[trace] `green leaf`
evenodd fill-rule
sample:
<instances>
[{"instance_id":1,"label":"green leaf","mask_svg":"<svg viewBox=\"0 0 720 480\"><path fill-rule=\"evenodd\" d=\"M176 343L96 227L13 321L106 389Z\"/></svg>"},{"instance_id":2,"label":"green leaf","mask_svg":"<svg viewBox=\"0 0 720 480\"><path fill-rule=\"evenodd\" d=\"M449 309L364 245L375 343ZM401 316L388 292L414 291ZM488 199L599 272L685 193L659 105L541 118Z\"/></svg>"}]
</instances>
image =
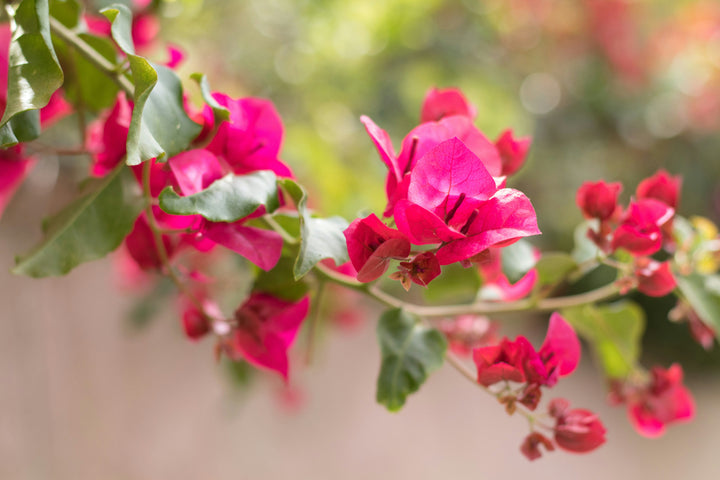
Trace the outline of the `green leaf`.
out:
<instances>
[{"instance_id":1,"label":"green leaf","mask_svg":"<svg viewBox=\"0 0 720 480\"><path fill-rule=\"evenodd\" d=\"M417 391L431 373L442 365L447 345L445 338L438 330L423 327L415 317L399 308L384 312L378 323L377 332L382 358L381 367L377 382L377 401L385 406L391 411L398 411L404 404L407 396Z\"/></svg>"},{"instance_id":2,"label":"green leaf","mask_svg":"<svg viewBox=\"0 0 720 480\"><path fill-rule=\"evenodd\" d=\"M119 89L116 83L105 73L78 53L76 49L68 47L63 41L56 40L57 52L66 74L63 89L68 100L74 104L80 104L84 108L96 112L111 107L114 103ZM82 33L77 35L98 53L112 63L116 62L116 49L109 39L88 34Z\"/></svg>"},{"instance_id":3,"label":"green leaf","mask_svg":"<svg viewBox=\"0 0 720 480\"><path fill-rule=\"evenodd\" d=\"M52 44L49 23L49 6L47 0L23 0L14 11L8 3L5 8L12 18L12 27L13 33L9 48L8 69L7 104L0 123L0 142L4 148L20 142L32 140L39 135L39 124L33 123L37 116L33 115L26 116L18 123L10 121L23 112L39 109L47 105L51 96L63 83L63 74Z\"/></svg>"},{"instance_id":4,"label":"green leaf","mask_svg":"<svg viewBox=\"0 0 720 480\"><path fill-rule=\"evenodd\" d=\"M130 170L121 165L104 178L91 180L86 183L81 195L57 214L43 222L44 237L41 243L27 253L17 257L13 273L37 277L63 275L82 263L103 257L117 248L130 231L142 207L141 199L135 192L136 186Z\"/></svg>"},{"instance_id":5,"label":"green leaf","mask_svg":"<svg viewBox=\"0 0 720 480\"><path fill-rule=\"evenodd\" d=\"M613 304L600 306L588 305L566 309L562 313L565 318L585 340L589 342L599 359L608 378L624 378L634 370L640 354L641 348L640 342L645 324L645 318L643 310L637 305L631 302L623 301Z\"/></svg>"},{"instance_id":6,"label":"green leaf","mask_svg":"<svg viewBox=\"0 0 720 480\"><path fill-rule=\"evenodd\" d=\"M76 0L51 0L50 2L49 9L50 15L61 23L66 27L70 29L76 28L80 22L82 11L82 5Z\"/></svg>"},{"instance_id":7,"label":"green leaf","mask_svg":"<svg viewBox=\"0 0 720 480\"><path fill-rule=\"evenodd\" d=\"M165 159L173 156L186 149L201 130L201 126L192 121L184 110L181 81L171 69L148 62L145 58L135 55L131 35L132 15L129 9L123 5L115 5L101 12L112 22L111 32L114 40L127 55L134 86L134 106L127 141L127 165L136 165L152 158Z\"/></svg>"},{"instance_id":8,"label":"green leaf","mask_svg":"<svg viewBox=\"0 0 720 480\"><path fill-rule=\"evenodd\" d=\"M532 244L526 240L522 239L506 247L502 248L502 252L501 259L503 272L511 283L518 282L528 271L534 267L537 262Z\"/></svg>"},{"instance_id":9,"label":"green leaf","mask_svg":"<svg viewBox=\"0 0 720 480\"><path fill-rule=\"evenodd\" d=\"M304 280L296 281L293 277L294 258L282 256L274 268L269 271L264 271L260 270L253 284L252 290L271 294L276 297L289 301L298 301L305 296L310 288Z\"/></svg>"},{"instance_id":10,"label":"green leaf","mask_svg":"<svg viewBox=\"0 0 720 480\"><path fill-rule=\"evenodd\" d=\"M538 285L553 285L563 280L566 276L577 268L577 264L571 255L561 252L549 252L543 254L541 258L536 265L538 273Z\"/></svg>"},{"instance_id":11,"label":"green leaf","mask_svg":"<svg viewBox=\"0 0 720 480\"><path fill-rule=\"evenodd\" d=\"M720 332L720 294L718 287L720 280L720 275L703 275L695 273L687 276L676 275L676 280L681 293L692 307L703 322L714 328L716 332Z\"/></svg>"},{"instance_id":12,"label":"green leaf","mask_svg":"<svg viewBox=\"0 0 720 480\"><path fill-rule=\"evenodd\" d=\"M293 198L300 216L301 244L294 268L294 279L298 280L308 273L317 263L324 259L332 258L338 266L349 260L345 238L343 233L349 224L342 217L318 218L312 217L306 208L307 195L303 188L292 179L283 179L279 181L283 189Z\"/></svg>"},{"instance_id":13,"label":"green leaf","mask_svg":"<svg viewBox=\"0 0 720 480\"><path fill-rule=\"evenodd\" d=\"M28 110L17 114L11 118L9 122L0 127L0 147L5 148L16 144L20 142L30 141L36 139L41 133L39 110Z\"/></svg>"},{"instance_id":14,"label":"green leaf","mask_svg":"<svg viewBox=\"0 0 720 480\"><path fill-rule=\"evenodd\" d=\"M601 252L592 240L588 238L587 233L589 228L597 229L597 222L589 221L585 221L577 226L574 231L574 235L575 247L572 253L572 256L578 264L597 258Z\"/></svg>"},{"instance_id":15,"label":"green leaf","mask_svg":"<svg viewBox=\"0 0 720 480\"><path fill-rule=\"evenodd\" d=\"M180 196L171 187L167 187L160 193L159 200L160 207L166 212L177 215L191 215L198 214L211 221L218 222L233 222L245 217L254 212L259 206L264 205L269 214L279 207L276 175L272 171L263 170L244 175L229 174L217 180L205 189L193 195L187 196Z\"/></svg>"},{"instance_id":16,"label":"green leaf","mask_svg":"<svg viewBox=\"0 0 720 480\"><path fill-rule=\"evenodd\" d=\"M443 266L441 275L432 281L426 288L422 290L423 296L428 302L461 303L473 302L481 286L481 279L477 268L465 268L458 263Z\"/></svg>"},{"instance_id":17,"label":"green leaf","mask_svg":"<svg viewBox=\"0 0 720 480\"><path fill-rule=\"evenodd\" d=\"M230 111L218 103L212 96L210 87L206 75L199 73L194 73L190 77L197 82L200 88L202 97L206 104L212 108L214 115L215 121L225 120L229 120L230 116Z\"/></svg>"}]
</instances>

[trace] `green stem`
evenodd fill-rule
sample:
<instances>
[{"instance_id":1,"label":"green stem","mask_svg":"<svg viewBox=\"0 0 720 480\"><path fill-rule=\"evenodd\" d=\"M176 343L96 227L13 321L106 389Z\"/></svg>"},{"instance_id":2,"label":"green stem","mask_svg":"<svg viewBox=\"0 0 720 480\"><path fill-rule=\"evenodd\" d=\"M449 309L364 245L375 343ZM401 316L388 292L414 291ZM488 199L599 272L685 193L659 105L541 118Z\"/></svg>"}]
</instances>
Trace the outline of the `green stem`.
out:
<instances>
[{"instance_id":1,"label":"green stem","mask_svg":"<svg viewBox=\"0 0 720 480\"><path fill-rule=\"evenodd\" d=\"M71 46L81 55L114 81L130 98L134 97L134 84L119 70L117 65L109 61L83 40L75 33L66 27L60 22L51 16L49 20L52 33Z\"/></svg>"},{"instance_id":2,"label":"green stem","mask_svg":"<svg viewBox=\"0 0 720 480\"><path fill-rule=\"evenodd\" d=\"M375 285L361 283L352 278L333 271L322 265L318 264L314 269L321 277L340 285L363 292L378 301L390 307L399 308L423 317L449 317L466 314L486 314L511 313L529 311L550 311L593 303L614 297L619 293L619 289L612 283L594 290L571 296L547 298L536 301L532 299L526 299L507 303L481 302L475 302L463 305L451 305L425 306L403 301L383 291Z\"/></svg>"}]
</instances>

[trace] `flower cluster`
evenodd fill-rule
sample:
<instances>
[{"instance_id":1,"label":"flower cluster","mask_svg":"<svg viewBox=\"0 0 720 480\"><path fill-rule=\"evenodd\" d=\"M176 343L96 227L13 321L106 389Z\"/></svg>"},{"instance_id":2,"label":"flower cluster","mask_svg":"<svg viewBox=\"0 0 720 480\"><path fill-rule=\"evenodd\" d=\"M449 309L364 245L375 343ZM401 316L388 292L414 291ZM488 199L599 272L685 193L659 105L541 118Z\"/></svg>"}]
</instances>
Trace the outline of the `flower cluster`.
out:
<instances>
[{"instance_id":1,"label":"flower cluster","mask_svg":"<svg viewBox=\"0 0 720 480\"><path fill-rule=\"evenodd\" d=\"M401 281L407 290L412 282L425 286L441 273L441 266L458 262L466 266L481 259L489 249L506 246L523 237L539 234L535 212L529 200L522 192L505 187L506 177L520 169L529 146L529 139L515 139L510 131L504 132L495 143L490 142L473 124L475 109L457 89L439 90L433 89L428 92L422 108L421 123L404 138L400 153L396 154L388 134L367 117L361 118L388 170L386 182L387 206L383 215L394 220L396 228L390 228L374 215L353 221L345 233L350 258L362 283L378 279L387 269L391 259L402 260L392 277Z\"/></svg>"},{"instance_id":2,"label":"flower cluster","mask_svg":"<svg viewBox=\"0 0 720 480\"><path fill-rule=\"evenodd\" d=\"M535 411L542 397L542 387L549 388L554 386L559 378L572 374L579 362L581 347L574 330L560 314L552 313L546 337L540 349L536 350L523 335L512 341L504 337L499 344L473 349L473 359L477 368L477 382L487 388L501 386L495 393L499 401L504 404L507 412L512 415L520 405L530 411ZM590 451L604 443L605 429L595 415L586 410L569 410L567 402L561 399L555 399L549 405L549 413L555 420L555 425L551 428L557 445L566 450L580 453ZM540 444L548 451L554 450L553 441L534 429L521 446L522 453L531 460L541 457ZM530 425L544 426L533 421Z\"/></svg>"}]
</instances>

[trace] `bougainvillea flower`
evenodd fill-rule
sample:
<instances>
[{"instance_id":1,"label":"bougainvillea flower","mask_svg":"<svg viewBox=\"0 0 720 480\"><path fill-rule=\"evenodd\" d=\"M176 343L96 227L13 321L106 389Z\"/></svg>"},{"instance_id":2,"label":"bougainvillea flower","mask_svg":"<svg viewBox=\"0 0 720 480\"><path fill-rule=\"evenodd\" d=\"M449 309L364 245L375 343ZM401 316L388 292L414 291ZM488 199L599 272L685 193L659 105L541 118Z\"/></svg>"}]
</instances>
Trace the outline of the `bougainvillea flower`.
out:
<instances>
[{"instance_id":1,"label":"bougainvillea flower","mask_svg":"<svg viewBox=\"0 0 720 480\"><path fill-rule=\"evenodd\" d=\"M510 176L519 170L525 162L532 138L528 137L515 138L511 129L507 129L502 133L494 143L500 155L502 166L501 175L506 176Z\"/></svg>"},{"instance_id":2,"label":"bougainvillea flower","mask_svg":"<svg viewBox=\"0 0 720 480\"><path fill-rule=\"evenodd\" d=\"M554 446L551 440L538 432L531 432L525 439L521 445L520 449L522 454L531 461L541 457L542 453L540 449L541 444L548 452L554 450Z\"/></svg>"},{"instance_id":3,"label":"bougainvillea flower","mask_svg":"<svg viewBox=\"0 0 720 480\"><path fill-rule=\"evenodd\" d=\"M565 376L569 375L576 369L580 359L581 347L579 340L572 326L558 313L554 312L551 316L546 337L539 351L539 354L545 366L548 373L548 381L547 385L551 386L550 382L556 381L556 376Z\"/></svg>"},{"instance_id":4,"label":"bougainvillea flower","mask_svg":"<svg viewBox=\"0 0 720 480\"><path fill-rule=\"evenodd\" d=\"M171 69L176 69L180 64L184 62L186 55L184 51L178 46L174 45L168 45L166 48L168 56L168 60L165 62L165 66Z\"/></svg>"},{"instance_id":5,"label":"bougainvillea flower","mask_svg":"<svg viewBox=\"0 0 720 480\"><path fill-rule=\"evenodd\" d=\"M677 211L682 180L681 176L671 176L666 170L662 169L650 177L643 180L639 183L636 191L636 195L638 199L650 198L658 200L664 203Z\"/></svg>"},{"instance_id":6,"label":"bougainvillea flower","mask_svg":"<svg viewBox=\"0 0 720 480\"><path fill-rule=\"evenodd\" d=\"M444 118L437 122L426 122L413 129L403 140L400 154L396 155L388 134L374 123L370 118L362 115L361 119L381 158L388 168L388 175L386 183L386 192L388 200L385 216L390 216L397 201L406 198L410 173L419 159L436 146L445 141L456 138L463 142L479 159L489 173L494 176L501 176L502 164L499 153L495 147L473 124L469 117L455 115Z\"/></svg>"},{"instance_id":7,"label":"bougainvillea flower","mask_svg":"<svg viewBox=\"0 0 720 480\"><path fill-rule=\"evenodd\" d=\"M584 453L589 452L597 448L605 442L606 429L594 413L585 409L569 409L567 401L563 399L554 399L551 403L549 409L552 416L556 418L554 440L560 448L576 453Z\"/></svg>"},{"instance_id":8,"label":"bougainvillea flower","mask_svg":"<svg viewBox=\"0 0 720 480\"><path fill-rule=\"evenodd\" d=\"M406 291L409 291L412 282L427 288L429 283L441 273L441 267L434 253L430 251L426 251L417 255L407 262L399 262L398 270L389 277L392 279L399 280Z\"/></svg>"},{"instance_id":9,"label":"bougainvillea flower","mask_svg":"<svg viewBox=\"0 0 720 480\"><path fill-rule=\"evenodd\" d=\"M647 257L641 257L636 259L634 273L638 283L637 287L639 291L649 296L658 297L665 296L672 292L676 286L676 282L670 267L670 261L659 262Z\"/></svg>"},{"instance_id":10,"label":"bougainvillea flower","mask_svg":"<svg viewBox=\"0 0 720 480\"><path fill-rule=\"evenodd\" d=\"M206 149L220 157L227 162L234 173L239 174L249 173L259 170L270 170L282 177L293 177L292 171L278 157L282 142L283 132L283 126L280 118L273 104L268 100L256 98L245 98L235 99L220 93L213 93L213 98L221 105L230 111L230 117L228 121L223 121L218 128L216 133ZM212 116L210 107L206 105L205 110Z\"/></svg>"},{"instance_id":11,"label":"bougainvillea flower","mask_svg":"<svg viewBox=\"0 0 720 480\"><path fill-rule=\"evenodd\" d=\"M476 156L456 137L438 145L421 158L411 172L407 200L399 200L394 207L394 216L398 229L406 235L413 244L443 244L437 253L438 261L443 265L466 260L490 247L507 245L522 237L538 234L537 221L533 207L525 195L514 189L496 189L495 181Z\"/></svg>"},{"instance_id":12,"label":"bougainvillea flower","mask_svg":"<svg viewBox=\"0 0 720 480\"><path fill-rule=\"evenodd\" d=\"M435 88L431 88L426 94L421 111L421 122L435 122L452 115L459 115L475 119L477 112L475 107L468 101L460 90L455 88L439 89Z\"/></svg>"},{"instance_id":13,"label":"bougainvillea flower","mask_svg":"<svg viewBox=\"0 0 720 480\"><path fill-rule=\"evenodd\" d=\"M126 154L127 137L132 115L132 103L126 99L125 93L121 91L118 96L114 105L108 114L99 118L89 126L86 147L92 154L91 175L98 177L104 176L122 161Z\"/></svg>"},{"instance_id":14,"label":"bougainvillea flower","mask_svg":"<svg viewBox=\"0 0 720 480\"><path fill-rule=\"evenodd\" d=\"M355 219L344 232L349 256L353 266L358 271L357 278L359 282L369 282L378 278L386 271L391 259L406 259L410 253L411 246L405 235L398 231L387 227L374 213L364 219Z\"/></svg>"},{"instance_id":15,"label":"bougainvillea flower","mask_svg":"<svg viewBox=\"0 0 720 480\"><path fill-rule=\"evenodd\" d=\"M576 202L584 217L590 219L596 218L602 221L610 219L618 208L618 196L623 187L620 182L608 183L601 180L596 182L584 182L578 190L576 196Z\"/></svg>"},{"instance_id":16,"label":"bougainvillea flower","mask_svg":"<svg viewBox=\"0 0 720 480\"><path fill-rule=\"evenodd\" d=\"M0 218L10 200L31 170L36 163L36 159L31 157L25 157L23 154L23 145L17 145L6 149L0 149Z\"/></svg>"},{"instance_id":17,"label":"bougainvillea flower","mask_svg":"<svg viewBox=\"0 0 720 480\"><path fill-rule=\"evenodd\" d=\"M140 13L133 16L131 32L133 43L136 49L141 51L151 47L158 35L160 28L159 21L155 15L148 13ZM94 35L110 37L111 33L111 23L106 17L85 14L84 18L88 31Z\"/></svg>"},{"instance_id":18,"label":"bougainvillea flower","mask_svg":"<svg viewBox=\"0 0 720 480\"><path fill-rule=\"evenodd\" d=\"M644 389L629 397L627 401L629 418L632 424L639 433L647 437L659 437L665 432L666 425L677 422L690 421L694 416L695 409L694 400L687 388L682 384L683 374L682 367L678 364L674 364L666 370L660 367L654 367L651 372L651 381Z\"/></svg>"},{"instance_id":19,"label":"bougainvillea flower","mask_svg":"<svg viewBox=\"0 0 720 480\"><path fill-rule=\"evenodd\" d=\"M557 381L558 376L566 376L574 371L579 361L580 351L579 341L572 327L557 313L552 314L547 334L539 353L524 336L519 336L513 341L504 338L499 345L478 348L473 351L473 358L478 369L478 382L486 387L503 380L542 385L552 387Z\"/></svg>"},{"instance_id":20,"label":"bougainvillea flower","mask_svg":"<svg viewBox=\"0 0 720 480\"><path fill-rule=\"evenodd\" d=\"M662 248L663 238L661 227L673 218L675 210L664 203L654 199L647 198L631 202L620 223L613 235L612 244L613 249L622 248L635 255L651 255Z\"/></svg>"},{"instance_id":21,"label":"bougainvillea flower","mask_svg":"<svg viewBox=\"0 0 720 480\"><path fill-rule=\"evenodd\" d=\"M51 96L47 105L40 109L40 120L42 128L47 128L62 118L68 115L72 112L72 107L63 96L62 90L58 89Z\"/></svg>"},{"instance_id":22,"label":"bougainvillea flower","mask_svg":"<svg viewBox=\"0 0 720 480\"><path fill-rule=\"evenodd\" d=\"M253 293L236 311L234 317L237 324L232 336L231 345L234 358L242 357L252 364L278 372L287 380L288 376L288 352L309 309L309 298L305 297L297 302L289 302L264 293Z\"/></svg>"}]
</instances>

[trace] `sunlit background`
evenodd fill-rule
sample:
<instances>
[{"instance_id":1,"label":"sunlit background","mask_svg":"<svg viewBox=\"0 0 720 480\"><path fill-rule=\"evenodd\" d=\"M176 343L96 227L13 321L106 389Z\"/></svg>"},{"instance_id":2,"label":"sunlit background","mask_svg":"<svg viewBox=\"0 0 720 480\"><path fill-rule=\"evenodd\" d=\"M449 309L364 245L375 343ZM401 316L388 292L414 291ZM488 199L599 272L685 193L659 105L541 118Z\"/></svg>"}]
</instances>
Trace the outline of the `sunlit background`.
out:
<instances>
[{"instance_id":1,"label":"sunlit background","mask_svg":"<svg viewBox=\"0 0 720 480\"><path fill-rule=\"evenodd\" d=\"M111 259L80 267L65 279L32 280L0 274L2 301L0 351L0 479L215 479L518 478L529 476L536 479L715 478L720 474L716 452L720 437L718 352L708 354L693 342L685 328L665 320L672 301L644 302L649 316L645 345L647 363L682 360L697 400L697 420L674 428L662 440L644 440L632 430L622 410L606 406L604 384L587 354L580 372L558 386L557 395L600 413L608 428L608 444L587 457L557 452L531 464L517 450L528 428L521 418L507 418L500 405L448 368L433 376L397 415L374 403L374 384L380 358L374 337L374 305L352 319L327 325L311 359L295 357L290 391L276 379L214 364L211 342L192 344L183 337L170 295L161 304L138 301L143 296L119 289ZM526 192L535 205L543 236L532 241L545 249L571 250L573 228L582 218L574 202L576 188L585 180L623 181L626 201L639 180L662 168L684 177L680 214L699 214L720 222L720 3L713 1L647 0L177 0L160 2L161 38L182 48L187 57L179 72L184 80L197 71L206 73L213 88L234 95L272 98L285 123L283 158L310 192L312 206L324 214L339 214L348 219L383 208L385 169L358 118L366 114L390 133L396 146L418 121L421 102L429 87L459 86L478 109L477 125L492 140L505 128L534 137L529 160L509 185ZM40 219L72 192L64 177L86 172L88 167L62 159L39 165L0 221L0 268L7 273L14 255L38 238ZM513 337L524 324L542 338L543 324L512 322L504 332ZM70 136L71 126L59 124L49 135ZM148 56L165 57L161 43ZM191 95L200 96L191 81L186 82Z\"/></svg>"}]
</instances>

